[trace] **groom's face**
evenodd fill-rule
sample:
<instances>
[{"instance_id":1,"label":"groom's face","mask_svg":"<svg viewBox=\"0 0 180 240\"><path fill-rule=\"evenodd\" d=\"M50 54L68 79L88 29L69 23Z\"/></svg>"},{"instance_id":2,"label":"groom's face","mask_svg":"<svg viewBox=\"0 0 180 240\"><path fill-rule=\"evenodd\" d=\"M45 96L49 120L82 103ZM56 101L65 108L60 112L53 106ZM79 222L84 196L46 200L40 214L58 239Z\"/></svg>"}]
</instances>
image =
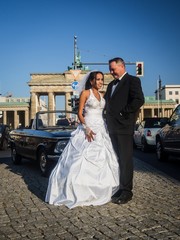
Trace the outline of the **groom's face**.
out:
<instances>
[{"instance_id":1,"label":"groom's face","mask_svg":"<svg viewBox=\"0 0 180 240\"><path fill-rule=\"evenodd\" d=\"M110 72L114 78L119 78L124 74L125 70L124 65L121 63L117 63L114 61L109 64L109 68Z\"/></svg>"}]
</instances>

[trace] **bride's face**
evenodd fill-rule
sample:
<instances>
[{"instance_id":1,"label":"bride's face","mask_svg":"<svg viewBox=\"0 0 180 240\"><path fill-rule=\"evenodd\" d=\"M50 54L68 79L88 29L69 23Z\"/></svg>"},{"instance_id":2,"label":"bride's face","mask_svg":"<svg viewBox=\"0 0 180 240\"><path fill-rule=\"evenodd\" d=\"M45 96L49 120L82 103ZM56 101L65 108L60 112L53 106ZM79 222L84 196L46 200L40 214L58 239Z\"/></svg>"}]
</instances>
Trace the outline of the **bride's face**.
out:
<instances>
[{"instance_id":1,"label":"bride's face","mask_svg":"<svg viewBox=\"0 0 180 240\"><path fill-rule=\"evenodd\" d=\"M104 83L104 78L102 74L100 73L99 72L96 76L96 77L91 83L92 87L97 89L97 90L101 89Z\"/></svg>"}]
</instances>

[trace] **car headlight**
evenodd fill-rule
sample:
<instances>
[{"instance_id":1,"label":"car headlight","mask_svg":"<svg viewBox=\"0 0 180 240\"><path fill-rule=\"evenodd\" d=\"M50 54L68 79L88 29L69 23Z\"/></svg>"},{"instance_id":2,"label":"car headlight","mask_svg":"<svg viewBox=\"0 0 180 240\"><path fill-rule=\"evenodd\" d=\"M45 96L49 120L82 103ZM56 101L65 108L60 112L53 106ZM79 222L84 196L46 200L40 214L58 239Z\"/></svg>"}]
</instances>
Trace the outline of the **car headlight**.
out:
<instances>
[{"instance_id":1,"label":"car headlight","mask_svg":"<svg viewBox=\"0 0 180 240\"><path fill-rule=\"evenodd\" d=\"M58 142L57 142L56 146L54 150L55 153L62 153L64 149L68 142L68 140L63 140Z\"/></svg>"}]
</instances>

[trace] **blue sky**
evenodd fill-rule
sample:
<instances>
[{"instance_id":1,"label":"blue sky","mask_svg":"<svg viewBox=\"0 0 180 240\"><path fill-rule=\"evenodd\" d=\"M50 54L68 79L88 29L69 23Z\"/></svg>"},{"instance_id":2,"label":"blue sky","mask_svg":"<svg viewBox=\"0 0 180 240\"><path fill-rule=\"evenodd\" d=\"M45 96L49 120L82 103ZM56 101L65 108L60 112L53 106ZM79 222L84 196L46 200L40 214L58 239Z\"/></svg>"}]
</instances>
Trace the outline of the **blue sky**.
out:
<instances>
[{"instance_id":1,"label":"blue sky","mask_svg":"<svg viewBox=\"0 0 180 240\"><path fill-rule=\"evenodd\" d=\"M4 95L9 92L15 97L30 97L29 88L27 83L30 79L30 73L63 73L72 64L74 56L74 36L77 35L77 42L81 57L82 62L108 62L109 59L117 56L121 57L127 62L144 61L144 77L141 78L143 89L145 96L153 96L157 86L157 82L160 74L162 85L173 84L180 84L180 68L179 64L180 48L180 30L179 26L180 18L180 5L178 0L131 0L127 1L121 0L113 0L109 1L101 0L82 1L40 0L0 0L0 93ZM90 69L99 69L108 73L108 66L90 66ZM130 65L126 67L130 74L135 74L135 65Z\"/></svg>"}]
</instances>

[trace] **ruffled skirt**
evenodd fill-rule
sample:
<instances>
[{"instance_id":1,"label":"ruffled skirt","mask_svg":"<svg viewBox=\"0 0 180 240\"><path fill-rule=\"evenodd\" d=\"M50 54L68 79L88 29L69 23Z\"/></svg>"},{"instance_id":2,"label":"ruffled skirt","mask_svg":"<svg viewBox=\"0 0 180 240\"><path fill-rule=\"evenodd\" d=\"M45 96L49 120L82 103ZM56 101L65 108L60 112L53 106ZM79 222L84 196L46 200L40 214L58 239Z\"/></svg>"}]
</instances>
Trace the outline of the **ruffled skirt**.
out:
<instances>
[{"instance_id":1,"label":"ruffled skirt","mask_svg":"<svg viewBox=\"0 0 180 240\"><path fill-rule=\"evenodd\" d=\"M73 208L77 206L102 205L110 201L113 194L117 191L119 184L119 167L116 155L114 151L108 134L105 125L99 124L96 121L96 128L92 129L96 133L94 141L90 142L86 141L84 131L81 125L73 132L71 138L60 157L58 162L51 174L49 180L45 201L54 205L65 205L69 208Z\"/></svg>"}]
</instances>

